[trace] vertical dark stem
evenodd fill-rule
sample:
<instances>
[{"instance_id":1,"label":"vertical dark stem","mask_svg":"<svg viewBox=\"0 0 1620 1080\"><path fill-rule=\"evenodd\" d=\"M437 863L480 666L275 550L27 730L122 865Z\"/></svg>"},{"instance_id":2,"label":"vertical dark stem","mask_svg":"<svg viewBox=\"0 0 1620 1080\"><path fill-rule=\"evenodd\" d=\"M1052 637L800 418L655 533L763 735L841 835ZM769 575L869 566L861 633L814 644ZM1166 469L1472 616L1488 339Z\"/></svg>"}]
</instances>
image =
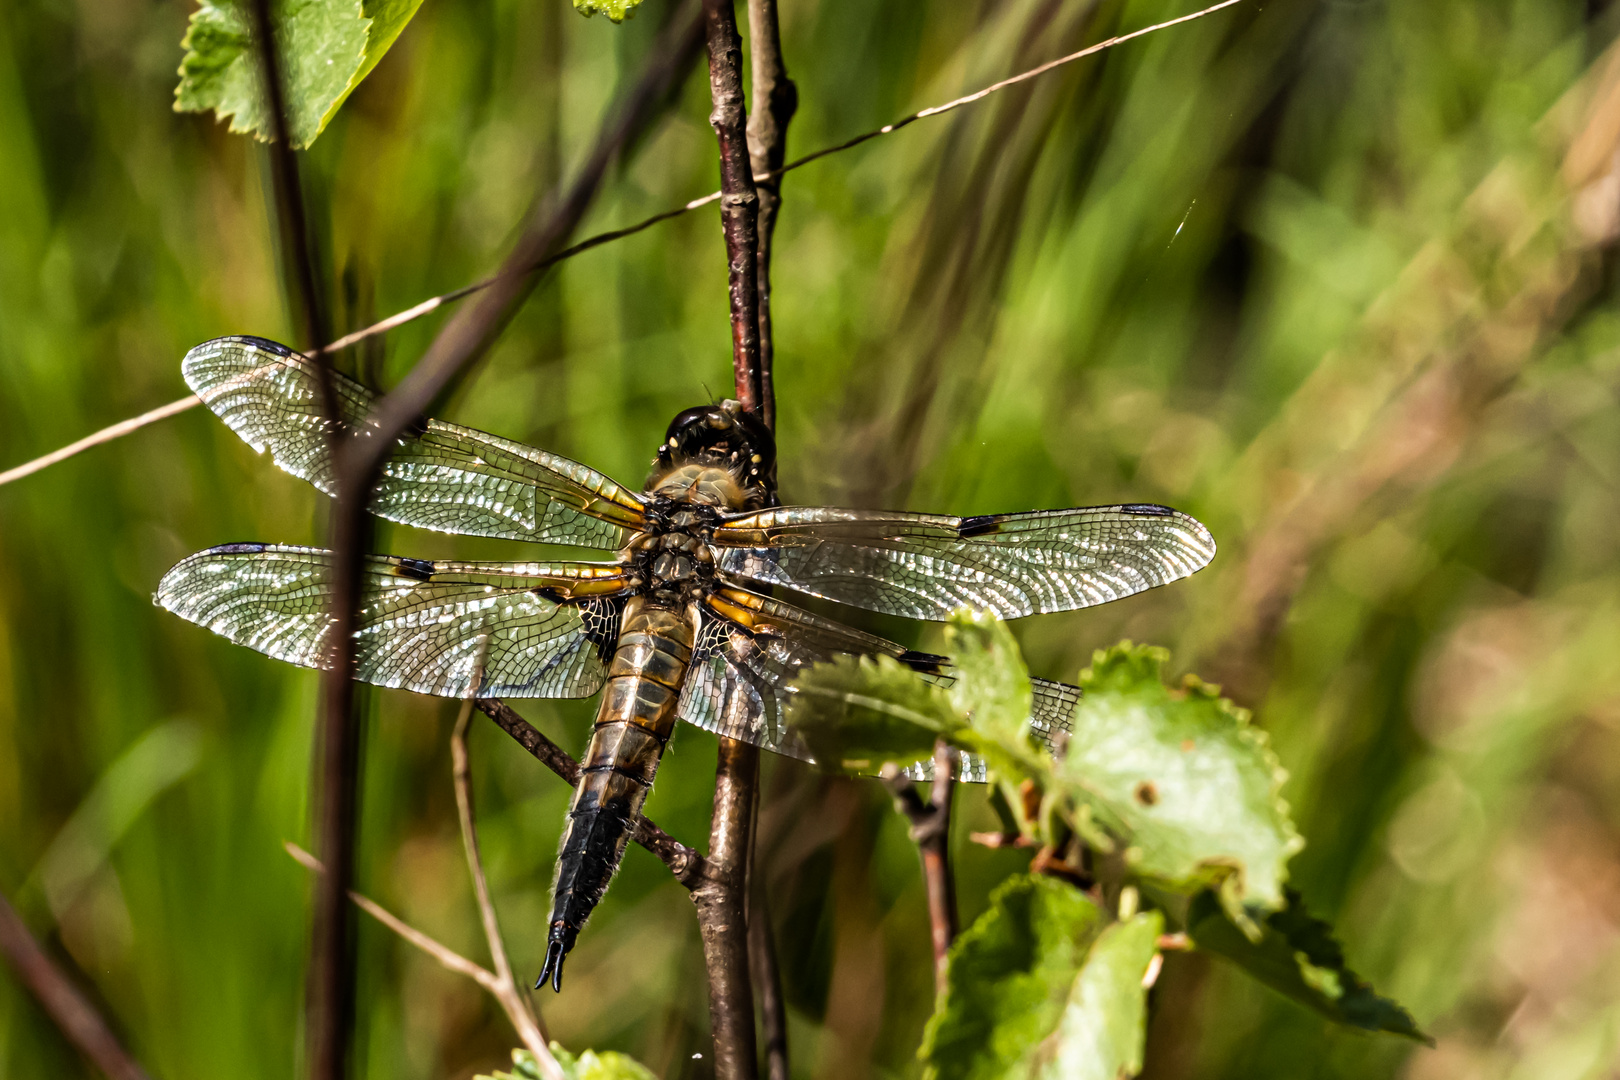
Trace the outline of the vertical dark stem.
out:
<instances>
[{"instance_id":1,"label":"vertical dark stem","mask_svg":"<svg viewBox=\"0 0 1620 1080\"><path fill-rule=\"evenodd\" d=\"M751 902L748 917L749 949L753 978L759 993L762 1032L765 1042L765 1080L789 1080L790 1075L785 1006L778 960L766 893L762 882L756 878L750 885Z\"/></svg>"},{"instance_id":2,"label":"vertical dark stem","mask_svg":"<svg viewBox=\"0 0 1620 1080\"><path fill-rule=\"evenodd\" d=\"M318 797L315 820L318 852L328 871L316 880L306 1007L308 1074L312 1080L342 1080L349 1072L349 1046L356 1013L356 930L354 910L347 898L355 883L357 815L362 735L351 674L354 667L354 633L362 554L369 546L370 529L364 499L356 497L362 487L340 483L328 535L334 555L334 601L331 616L332 667L322 673L320 721L318 728Z\"/></svg>"},{"instance_id":3,"label":"vertical dark stem","mask_svg":"<svg viewBox=\"0 0 1620 1080\"><path fill-rule=\"evenodd\" d=\"M716 1080L752 1080L757 1074L753 992L750 978L746 902L751 827L758 780L758 750L751 745L721 738L706 879L693 890L703 941L709 986ZM736 396L746 410L765 420L766 390L761 366L758 282L757 196L749 155L741 71L742 57L733 0L703 0L713 110L710 118L719 142L722 200L722 224L728 260L728 286Z\"/></svg>"},{"instance_id":4,"label":"vertical dark stem","mask_svg":"<svg viewBox=\"0 0 1620 1080\"><path fill-rule=\"evenodd\" d=\"M274 36L270 0L255 0L251 6L263 82L271 125L270 157L280 233L286 254L284 268L292 284L306 349L314 357L329 339L322 293L312 253L307 216L286 106L285 87Z\"/></svg>"},{"instance_id":5,"label":"vertical dark stem","mask_svg":"<svg viewBox=\"0 0 1620 1080\"><path fill-rule=\"evenodd\" d=\"M786 158L786 131L797 107L797 86L788 76L782 56L776 0L748 0L753 111L748 120L747 131L752 170L756 180L756 191L759 198L757 228L757 274L761 401L761 412L768 426L774 428L775 414L774 385L774 352L770 300L770 264L774 231L781 200L781 170Z\"/></svg>"},{"instance_id":6,"label":"vertical dark stem","mask_svg":"<svg viewBox=\"0 0 1620 1080\"><path fill-rule=\"evenodd\" d=\"M361 597L361 558L368 545L370 519L364 503L397 436L421 416L432 400L486 350L539 281L531 266L558 250L586 212L611 164L661 111L697 49L700 25L695 7L684 6L659 41L642 74L604 126L591 153L561 197L539 207L504 264L501 273L476 304L458 311L400 385L378 403L368 421L368 439L343 438L332 456L338 493L330 535L334 558L330 668L323 682L321 854L330 871L319 880L310 980L309 1030L310 1074L313 1080L340 1080L346 1074L348 1034L353 1016L353 915L345 900L353 879L354 833L360 730L353 717L354 630Z\"/></svg>"},{"instance_id":7,"label":"vertical dark stem","mask_svg":"<svg viewBox=\"0 0 1620 1080\"><path fill-rule=\"evenodd\" d=\"M0 952L11 964L20 979L68 1040L110 1080L148 1080L147 1075L125 1050L100 1014L49 957L5 898L0 895Z\"/></svg>"},{"instance_id":8,"label":"vertical dark stem","mask_svg":"<svg viewBox=\"0 0 1620 1080\"><path fill-rule=\"evenodd\" d=\"M349 1041L355 1013L355 925L347 896L354 879L355 821L360 753L352 681L354 606L343 599L357 593L360 556L368 533L363 500L356 497L357 488L336 471L336 498L329 536L336 558L332 638L334 645L331 668L323 675L319 729L316 820L318 852L329 871L317 879L306 993L307 1067L311 1080L340 1080L347 1075ZM327 340L324 305L313 258L308 221L288 117L287 100L269 0L253 0L252 16L272 134L270 154L284 259L298 299L306 354L316 358L320 394L336 461L344 436L328 364L321 351Z\"/></svg>"},{"instance_id":9,"label":"vertical dark stem","mask_svg":"<svg viewBox=\"0 0 1620 1080\"><path fill-rule=\"evenodd\" d=\"M775 429L774 344L770 304L771 260L774 231L781 199L781 169L785 161L787 128L797 108L797 90L783 62L776 0L748 0L753 111L748 118L746 133L758 200L756 255L759 411L767 426ZM779 966L763 883L751 886L750 953L759 1002L765 1047L765 1070L768 1080L787 1080L790 1073L785 1008Z\"/></svg>"},{"instance_id":10,"label":"vertical dark stem","mask_svg":"<svg viewBox=\"0 0 1620 1080\"><path fill-rule=\"evenodd\" d=\"M692 892L704 949L709 989L715 1080L753 1080L757 1075L757 1056L752 987L750 978L746 902L748 853L750 845L752 810L758 775L759 750L750 744L725 738L720 739L710 846L704 879Z\"/></svg>"},{"instance_id":11,"label":"vertical dark stem","mask_svg":"<svg viewBox=\"0 0 1620 1080\"><path fill-rule=\"evenodd\" d=\"M741 77L742 53L732 0L703 0L713 108L710 119L719 141L721 172L721 214L729 267L729 295L736 394L745 410L763 416L763 392L758 314L758 241L757 212L759 200L754 185L747 141L745 104Z\"/></svg>"}]
</instances>

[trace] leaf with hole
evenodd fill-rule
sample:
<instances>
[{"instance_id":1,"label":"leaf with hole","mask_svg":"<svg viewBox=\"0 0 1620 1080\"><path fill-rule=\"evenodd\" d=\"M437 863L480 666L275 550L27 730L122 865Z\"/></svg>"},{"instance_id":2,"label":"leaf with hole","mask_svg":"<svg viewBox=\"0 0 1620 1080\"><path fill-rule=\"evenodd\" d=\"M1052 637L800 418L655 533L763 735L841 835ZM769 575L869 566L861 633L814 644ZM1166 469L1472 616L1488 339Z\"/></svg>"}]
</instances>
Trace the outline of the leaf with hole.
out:
<instances>
[{"instance_id":1,"label":"leaf with hole","mask_svg":"<svg viewBox=\"0 0 1620 1080\"><path fill-rule=\"evenodd\" d=\"M1066 754L1057 771L1082 813L1118 841L1131 872L1174 891L1188 893L1215 886L1232 918L1254 935L1259 929L1246 908L1262 913L1282 907L1288 860L1303 846L1279 792L1285 776L1263 733L1249 725L1248 713L1219 696L1218 689L1189 676L1180 690L1166 688L1159 673L1169 654L1162 649L1124 643L1098 654L1080 679L1084 694L1077 707Z\"/></svg>"}]
</instances>

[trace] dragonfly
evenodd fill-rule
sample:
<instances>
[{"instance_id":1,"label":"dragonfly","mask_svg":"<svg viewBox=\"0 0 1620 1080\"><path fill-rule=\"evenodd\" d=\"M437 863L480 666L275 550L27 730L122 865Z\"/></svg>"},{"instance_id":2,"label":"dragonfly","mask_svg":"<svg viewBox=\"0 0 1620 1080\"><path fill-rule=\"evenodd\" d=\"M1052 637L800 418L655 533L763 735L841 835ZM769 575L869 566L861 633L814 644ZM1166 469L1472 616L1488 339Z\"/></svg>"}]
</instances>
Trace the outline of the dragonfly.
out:
<instances>
[{"instance_id":1,"label":"dragonfly","mask_svg":"<svg viewBox=\"0 0 1620 1080\"><path fill-rule=\"evenodd\" d=\"M771 505L774 437L760 421L730 400L681 411L671 422L640 492L567 458L467 427L427 418L398 438L370 494L369 511L385 519L432 531L611 551L606 561L443 561L375 554L365 557L361 608L353 634L353 678L367 683L450 698L579 698L602 694L557 859L541 979L560 992L563 963L617 870L677 720L788 756L814 760L786 720L797 673L843 654L886 656L937 679L949 679L946 657L912 650L775 597L775 587L879 613L938 622L965 605L1008 619L1096 606L1186 577L1210 563L1217 549L1208 528L1183 512L1148 503L958 517L894 511ZM264 543L230 543L192 554L165 573L153 598L159 606L269 657L311 668L330 666L334 555L325 549ZM264 339L235 335L205 342L188 352L181 365L186 382L231 430L286 471L333 495L332 430L315 364L294 349ZM1056 749L1081 691L1062 683L1034 679L1031 731ZM338 423L357 436L366 435L376 394L335 371L330 376ZM968 757L961 778L983 781L984 764Z\"/></svg>"}]
</instances>

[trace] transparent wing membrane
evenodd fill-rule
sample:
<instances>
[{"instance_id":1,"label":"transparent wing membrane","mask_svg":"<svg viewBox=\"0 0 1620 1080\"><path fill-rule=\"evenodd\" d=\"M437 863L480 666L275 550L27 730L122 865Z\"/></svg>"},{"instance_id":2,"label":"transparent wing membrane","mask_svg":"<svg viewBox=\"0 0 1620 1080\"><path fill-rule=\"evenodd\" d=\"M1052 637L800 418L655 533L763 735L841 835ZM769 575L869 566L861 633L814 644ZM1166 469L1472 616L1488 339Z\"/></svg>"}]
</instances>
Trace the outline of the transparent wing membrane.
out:
<instances>
[{"instance_id":1,"label":"transparent wing membrane","mask_svg":"<svg viewBox=\"0 0 1620 1080\"><path fill-rule=\"evenodd\" d=\"M897 644L820 617L808 611L740 589L722 588L708 599L678 712L679 717L709 731L806 760L814 760L786 723L786 713L792 694L789 684L804 667L844 653L887 655L923 668L935 668L943 658L913 652Z\"/></svg>"},{"instance_id":2,"label":"transparent wing membrane","mask_svg":"<svg viewBox=\"0 0 1620 1080\"><path fill-rule=\"evenodd\" d=\"M585 697L600 689L619 629L618 568L584 563L437 563L386 556L367 556L363 568L364 607L356 636L358 680L438 696ZM161 606L236 643L303 667L325 667L330 650L331 553L321 549L238 543L200 552L180 562L163 577L154 600Z\"/></svg>"},{"instance_id":3,"label":"transparent wing membrane","mask_svg":"<svg viewBox=\"0 0 1620 1080\"><path fill-rule=\"evenodd\" d=\"M685 721L721 735L812 762L814 758L785 721L792 696L791 682L805 666L830 660L839 653L890 656L918 669L927 678L947 686L954 680L940 669L946 658L911 651L893 642L846 627L799 608L738 589L723 589L707 603L677 714ZM1032 731L1045 746L1060 754L1080 689L1061 683L1032 678L1033 701ZM958 778L983 783L987 773L982 758L964 754ZM915 780L933 779L933 761L922 761L904 771Z\"/></svg>"},{"instance_id":4,"label":"transparent wing membrane","mask_svg":"<svg viewBox=\"0 0 1620 1080\"><path fill-rule=\"evenodd\" d=\"M989 610L1004 618L1077 609L1111 601L1191 575L1214 558L1215 544L1208 530L1192 517L1158 505L1125 505L1019 513L970 518L830 508L779 508L729 519L714 534L721 568L735 577L781 586L866 609L916 619L941 620L963 605Z\"/></svg>"},{"instance_id":5,"label":"transparent wing membrane","mask_svg":"<svg viewBox=\"0 0 1620 1080\"><path fill-rule=\"evenodd\" d=\"M373 493L371 511L392 521L443 532L614 549L619 548L642 521L643 502L607 477L571 460L482 432L429 419L419 429L400 439ZM228 336L203 343L186 354L182 367L187 383L220 418L257 451L269 450L277 465L332 495L328 431L315 366L299 353L264 339ZM334 372L333 384L343 422L365 434L364 424L376 396L356 381Z\"/></svg>"}]
</instances>

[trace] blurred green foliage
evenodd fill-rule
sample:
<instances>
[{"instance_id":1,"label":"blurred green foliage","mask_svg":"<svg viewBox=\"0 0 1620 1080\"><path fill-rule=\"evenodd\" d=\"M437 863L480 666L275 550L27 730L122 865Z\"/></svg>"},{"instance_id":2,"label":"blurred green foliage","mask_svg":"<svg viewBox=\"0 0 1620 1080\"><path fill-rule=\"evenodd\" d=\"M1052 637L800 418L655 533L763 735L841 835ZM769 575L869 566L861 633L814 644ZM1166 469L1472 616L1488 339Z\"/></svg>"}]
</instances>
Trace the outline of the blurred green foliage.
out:
<instances>
[{"instance_id":1,"label":"blurred green foliage","mask_svg":"<svg viewBox=\"0 0 1620 1080\"><path fill-rule=\"evenodd\" d=\"M903 506L960 514L1151 499L1195 513L1223 545L1212 568L1167 590L1017 626L1033 674L1071 679L1094 649L1124 637L1162 644L1258 716L1291 778L1284 791L1308 844L1290 875L1369 981L1410 1007L1438 1049L1349 1033L1199 955L1170 957L1150 1000L1144 1076L1570 1080L1611 1073L1620 1041L1620 562L1620 327L1613 280L1620 94L1609 53L1616 15L1604 0L1265 0L1119 49L788 176L774 274L783 492L794 501ZM320 500L198 410L0 490L0 884L158 1076L286 1077L294 1069L309 881L278 841L304 838L314 680L160 613L148 600L160 573L187 552L228 540L314 541ZM190 8L183 2L21 0L0 8L0 456L14 464L184 393L177 362L189 345L226 332L291 338L268 220L263 147L170 106ZM621 28L534 0L425 6L304 158L343 331L488 273L531 204L583 153L615 85L634 71L668 6L652 4ZM549 279L445 415L563 453L635 484L671 414L729 388L723 244L706 210L572 260ZM934 998L925 904L914 846L875 785L769 763L758 861L782 955L796 1074L840 1078L908 1073ZM790 147L809 150L1109 35L1190 9L1169 0L1030 0L956 5L788 0L782 10L785 59L801 91ZM570 960L568 992L537 1000L562 1045L626 1051L664 1077L707 1075L705 990L690 902L658 862L634 850ZM369 699L361 884L366 891L461 952L483 958L455 823L446 740L455 705L383 691ZM513 1035L478 989L362 923L361 1052L366 1077L461 1077L506 1066ZM536 969L566 789L488 727L473 743L485 852L515 965ZM603 191L589 226L617 226L717 186L707 87L693 76L678 105ZM15 981L0 976L0 1070L9 1075L88 1075ZM666 758L648 813L684 841L707 834L712 741L687 729ZM996 820L979 793L964 798L958 879L967 921L1025 858L964 843ZM363 377L388 385L421 353L442 315L345 359ZM381 549L421 557L509 555L511 547L383 528ZM590 703L529 703L522 710L570 750L584 746ZM54 897L44 869L76 824L80 886ZM165 725L189 733L190 769L136 749ZM934 633L874 619L869 628L937 649Z\"/></svg>"}]
</instances>

